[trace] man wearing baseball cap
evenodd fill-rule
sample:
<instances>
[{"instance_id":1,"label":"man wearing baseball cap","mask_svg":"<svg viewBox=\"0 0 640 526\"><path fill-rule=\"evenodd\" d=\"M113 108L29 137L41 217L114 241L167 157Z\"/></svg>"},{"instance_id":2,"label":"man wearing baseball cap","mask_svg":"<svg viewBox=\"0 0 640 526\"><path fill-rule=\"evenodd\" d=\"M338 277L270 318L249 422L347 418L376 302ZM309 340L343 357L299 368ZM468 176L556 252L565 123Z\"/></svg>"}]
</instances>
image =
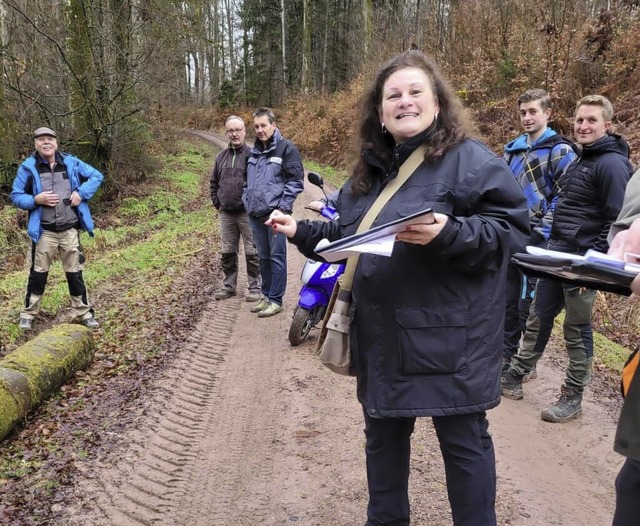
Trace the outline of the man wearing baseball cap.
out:
<instances>
[{"instance_id":1,"label":"man wearing baseball cap","mask_svg":"<svg viewBox=\"0 0 640 526\"><path fill-rule=\"evenodd\" d=\"M30 269L24 306L20 314L19 326L23 331L31 330L33 320L38 313L46 285L49 269L56 255L60 257L65 273L71 298L72 318L93 329L100 327L89 302L82 272L85 259L80 246L80 230L85 230L93 237L93 223L87 201L91 199L103 181L102 173L72 155L58 151L56 132L48 127L39 127L34 132L35 151L19 166L10 196L13 203L19 208L28 211L28 234L32 241L30 256Z\"/></svg>"}]
</instances>

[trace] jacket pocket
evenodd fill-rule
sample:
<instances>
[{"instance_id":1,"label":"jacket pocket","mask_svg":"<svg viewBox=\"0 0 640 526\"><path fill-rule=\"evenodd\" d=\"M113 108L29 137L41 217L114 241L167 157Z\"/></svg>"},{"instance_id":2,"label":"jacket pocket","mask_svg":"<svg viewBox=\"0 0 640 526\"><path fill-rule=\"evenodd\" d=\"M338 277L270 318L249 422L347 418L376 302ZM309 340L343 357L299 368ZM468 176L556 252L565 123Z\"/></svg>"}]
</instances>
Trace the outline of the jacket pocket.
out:
<instances>
[{"instance_id":1,"label":"jacket pocket","mask_svg":"<svg viewBox=\"0 0 640 526\"><path fill-rule=\"evenodd\" d=\"M396 316L401 369L404 374L452 374L460 371L467 366L466 354L468 315L467 306L463 303L452 303L444 305L437 309L421 307L403 307L396 309Z\"/></svg>"},{"instance_id":2,"label":"jacket pocket","mask_svg":"<svg viewBox=\"0 0 640 526\"><path fill-rule=\"evenodd\" d=\"M365 208L362 206L358 207L348 207L343 210L339 210L338 225L343 229L353 230L353 232L349 232L350 234L355 232L356 227L353 227L355 223L359 224L361 219L363 216Z\"/></svg>"}]
</instances>

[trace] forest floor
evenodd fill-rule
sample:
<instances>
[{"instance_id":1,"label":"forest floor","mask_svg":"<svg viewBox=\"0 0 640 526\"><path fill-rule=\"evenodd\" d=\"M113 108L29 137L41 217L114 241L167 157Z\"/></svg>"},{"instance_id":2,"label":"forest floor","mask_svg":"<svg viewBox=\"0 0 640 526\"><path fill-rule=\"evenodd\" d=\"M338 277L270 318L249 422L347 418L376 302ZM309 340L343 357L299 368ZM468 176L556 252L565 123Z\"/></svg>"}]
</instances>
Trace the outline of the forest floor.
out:
<instances>
[{"instance_id":1,"label":"forest floor","mask_svg":"<svg viewBox=\"0 0 640 526\"><path fill-rule=\"evenodd\" d=\"M300 347L291 347L286 337L296 302L303 257L289 246L285 313L259 320L241 294L224 302L211 299L218 275L212 269L216 254L201 255L184 265L184 276L175 285L176 307L189 320L157 364L140 367L136 374L115 378L85 403L84 412L73 416L77 429L90 429L91 440L83 436L85 454L68 458L68 478L52 491L49 503L30 498L36 479L21 488L11 487L10 504L0 498L0 524L245 526L256 525L359 526L365 522L367 500L362 412L355 398L355 380L333 374L319 364L313 354L315 334ZM538 378L526 384L524 401L504 401L488 413L497 456L498 492L498 523L503 526L604 526L610 524L614 505L614 479L623 459L611 450L620 403L616 378L597 367L590 387L585 394L583 418L564 425L544 423L539 411L556 398L565 361L560 342L555 336L538 368ZM410 489L413 525L451 525L442 461L430 420L420 419L413 437ZM310 217L303 205L318 197L319 190L307 184L294 209L296 217ZM148 321L147 336L153 342L168 330L161 318ZM46 414L29 425L47 430ZM200 134L220 145L220 136ZM241 265L239 290L246 286ZM104 289L103 299L119 291ZM102 422L100 430L89 422Z\"/></svg>"}]
</instances>

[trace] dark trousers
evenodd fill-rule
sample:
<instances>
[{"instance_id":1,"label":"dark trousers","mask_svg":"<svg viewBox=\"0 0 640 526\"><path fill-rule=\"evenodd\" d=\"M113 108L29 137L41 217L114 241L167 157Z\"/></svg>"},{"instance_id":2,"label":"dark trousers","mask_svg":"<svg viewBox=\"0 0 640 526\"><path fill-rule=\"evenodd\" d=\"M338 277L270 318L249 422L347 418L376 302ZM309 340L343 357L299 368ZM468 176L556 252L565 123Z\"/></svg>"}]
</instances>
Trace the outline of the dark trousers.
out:
<instances>
[{"instance_id":1,"label":"dark trousers","mask_svg":"<svg viewBox=\"0 0 640 526\"><path fill-rule=\"evenodd\" d=\"M640 521L638 507L638 503L640 499L640 461L629 458L627 458L620 471L616 479L616 507L614 516L612 526L637 526Z\"/></svg>"},{"instance_id":2,"label":"dark trousers","mask_svg":"<svg viewBox=\"0 0 640 526\"><path fill-rule=\"evenodd\" d=\"M506 295L504 331L503 359L504 363L509 363L511 359L518 351L521 338L526 329L526 324L529 314L537 279L523 275L515 264L510 263L508 266L506 289Z\"/></svg>"},{"instance_id":3,"label":"dark trousers","mask_svg":"<svg viewBox=\"0 0 640 526\"><path fill-rule=\"evenodd\" d=\"M473 414L432 418L444 460L448 496L455 526L496 526L495 503L496 487L495 456L485 412ZM410 467L410 439L415 423L415 418L371 418L365 413L366 456L369 499L366 526L403 526L411 524L408 494L408 483Z\"/></svg>"},{"instance_id":4,"label":"dark trousers","mask_svg":"<svg viewBox=\"0 0 640 526\"><path fill-rule=\"evenodd\" d=\"M593 338L591 320L593 305L596 294L595 290L587 289L559 281L542 278L538 280L531 310L521 348L511 361L511 368L517 375L524 376L536 366L549 340L554 324L554 319L564 308L566 312L563 327L565 344L569 357L569 364L566 371L565 386L581 393L589 382L593 351Z\"/></svg>"}]
</instances>

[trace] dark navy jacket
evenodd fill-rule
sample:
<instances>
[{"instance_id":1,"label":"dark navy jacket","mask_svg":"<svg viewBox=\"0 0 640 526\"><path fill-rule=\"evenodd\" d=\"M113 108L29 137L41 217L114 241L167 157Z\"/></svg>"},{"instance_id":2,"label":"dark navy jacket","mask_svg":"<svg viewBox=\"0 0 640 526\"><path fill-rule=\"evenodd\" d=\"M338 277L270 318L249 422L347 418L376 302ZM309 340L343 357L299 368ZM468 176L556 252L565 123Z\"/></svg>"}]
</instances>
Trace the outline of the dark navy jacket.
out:
<instances>
[{"instance_id":1,"label":"dark navy jacket","mask_svg":"<svg viewBox=\"0 0 640 526\"><path fill-rule=\"evenodd\" d=\"M569 167L559 181L560 191L552 225L549 247L553 249L583 254L590 248L606 253L609 247L607 239L610 227L615 222L622 207L625 189L632 173L632 166L629 160L629 149L625 140L614 134L608 134L592 144L584 146L580 155Z\"/></svg>"},{"instance_id":2,"label":"dark navy jacket","mask_svg":"<svg viewBox=\"0 0 640 526\"><path fill-rule=\"evenodd\" d=\"M465 140L432 164L423 163L383 208L373 226L403 217L427 207L448 216L448 221L437 237L426 246L397 242L391 257L362 254L354 277L351 328L352 365L358 380L358 398L371 417L400 417L435 416L474 413L496 406L500 400L500 374L502 354L506 269L511 253L524 244L529 234L529 219L526 201L505 162L476 140ZM353 195L350 180L343 187L338 198L339 224L302 220L292 241L306 256L318 258L312 250L323 237L333 240L352 234L382 189L383 175L366 195ZM409 155L403 151L399 163Z\"/></svg>"},{"instance_id":3,"label":"dark navy jacket","mask_svg":"<svg viewBox=\"0 0 640 526\"><path fill-rule=\"evenodd\" d=\"M242 199L245 208L249 215L260 218L266 218L274 209L279 209L289 214L293 209L293 204L297 195L303 191L304 172L300 155L294 144L283 138L277 127L269 143L265 149L260 140L256 139L255 145L251 150L247 162L247 177Z\"/></svg>"}]
</instances>

